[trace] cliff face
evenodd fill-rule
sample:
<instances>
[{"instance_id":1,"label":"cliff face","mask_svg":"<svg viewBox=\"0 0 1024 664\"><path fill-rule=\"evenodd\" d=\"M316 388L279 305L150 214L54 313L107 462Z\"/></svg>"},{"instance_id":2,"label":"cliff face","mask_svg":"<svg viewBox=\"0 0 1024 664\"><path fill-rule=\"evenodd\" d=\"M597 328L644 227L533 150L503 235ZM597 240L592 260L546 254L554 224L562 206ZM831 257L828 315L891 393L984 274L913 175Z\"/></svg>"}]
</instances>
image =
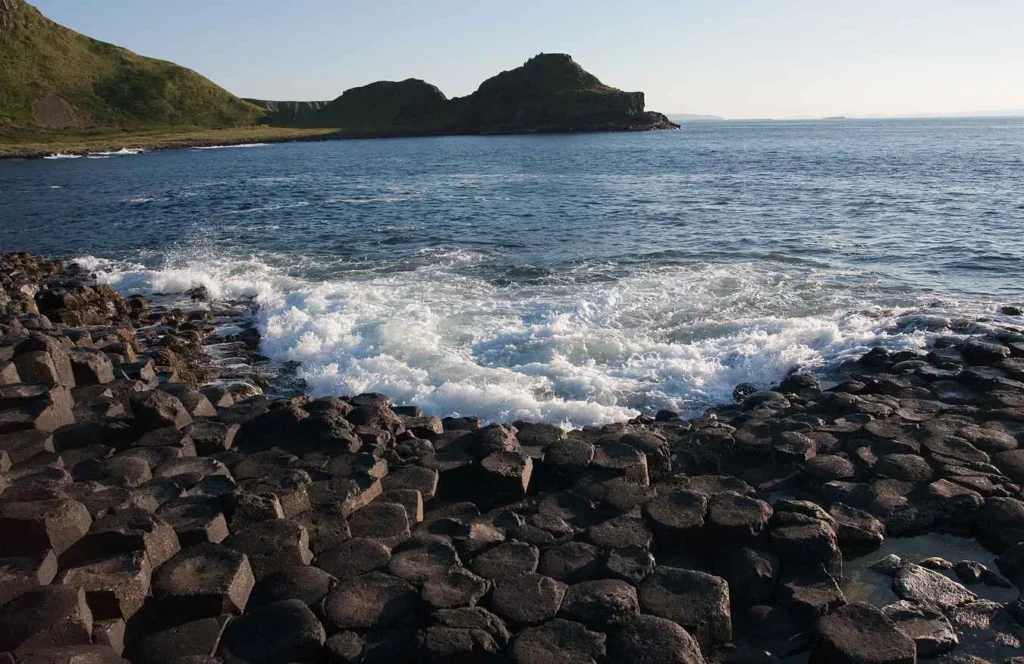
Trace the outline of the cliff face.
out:
<instances>
[{"instance_id":1,"label":"cliff face","mask_svg":"<svg viewBox=\"0 0 1024 664\"><path fill-rule=\"evenodd\" d=\"M484 82L473 95L460 101L460 125L472 133L572 132L622 129L665 128L673 126L664 116L645 113L644 93L638 92L624 92L606 85L584 70L566 54L542 54L531 59L522 67L502 73Z\"/></svg>"},{"instance_id":2,"label":"cliff face","mask_svg":"<svg viewBox=\"0 0 1024 664\"><path fill-rule=\"evenodd\" d=\"M271 111L265 123L338 128L346 136L531 133L659 129L676 128L664 115L646 112L644 93L625 92L604 84L564 54L542 54L531 59L524 66L501 73L487 80L470 96L450 100L436 87L418 79L395 82L379 82L349 90L332 102L316 107L302 107L302 113L281 113L278 109L291 109L304 102L256 102Z\"/></svg>"}]
</instances>

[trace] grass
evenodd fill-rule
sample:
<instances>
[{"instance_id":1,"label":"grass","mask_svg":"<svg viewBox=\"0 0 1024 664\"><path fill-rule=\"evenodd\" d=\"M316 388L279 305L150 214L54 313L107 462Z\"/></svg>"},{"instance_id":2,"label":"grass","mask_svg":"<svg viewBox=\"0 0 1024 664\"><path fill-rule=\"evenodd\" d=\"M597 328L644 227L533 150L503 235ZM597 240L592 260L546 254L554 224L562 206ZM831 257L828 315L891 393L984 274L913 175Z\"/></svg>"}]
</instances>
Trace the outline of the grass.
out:
<instances>
[{"instance_id":1,"label":"grass","mask_svg":"<svg viewBox=\"0 0 1024 664\"><path fill-rule=\"evenodd\" d=\"M0 135L15 129L25 130L64 127L103 127L133 130L175 126L218 128L251 126L264 114L263 110L237 97L195 72L170 62L144 57L122 48L84 36L47 19L38 10L22 0L7 0L7 7L0 7Z\"/></svg>"},{"instance_id":2,"label":"grass","mask_svg":"<svg viewBox=\"0 0 1024 664\"><path fill-rule=\"evenodd\" d=\"M19 131L0 132L0 158L33 158L57 153L70 154L83 154L89 152L114 151L123 148L141 148L151 150L220 145L284 142L308 140L321 140L339 137L337 129L312 128L283 128L255 126L251 127L225 129L173 128L121 132L78 130L65 130L49 132Z\"/></svg>"}]
</instances>

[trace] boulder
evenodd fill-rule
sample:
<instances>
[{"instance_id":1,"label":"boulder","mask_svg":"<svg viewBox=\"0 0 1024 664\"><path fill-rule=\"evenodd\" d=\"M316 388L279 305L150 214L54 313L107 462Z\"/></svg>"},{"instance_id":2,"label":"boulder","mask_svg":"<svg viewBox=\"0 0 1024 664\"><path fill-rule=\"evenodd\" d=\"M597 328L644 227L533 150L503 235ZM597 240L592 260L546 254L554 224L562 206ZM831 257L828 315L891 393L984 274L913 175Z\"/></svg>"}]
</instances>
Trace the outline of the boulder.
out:
<instances>
[{"instance_id":1,"label":"boulder","mask_svg":"<svg viewBox=\"0 0 1024 664\"><path fill-rule=\"evenodd\" d=\"M537 571L544 575L566 583L575 583L591 580L597 577L601 570L602 555L599 548L590 544L579 542L569 542L547 549L541 554Z\"/></svg>"},{"instance_id":2,"label":"boulder","mask_svg":"<svg viewBox=\"0 0 1024 664\"><path fill-rule=\"evenodd\" d=\"M160 390L150 390L132 394L130 398L131 408L136 420L142 428L149 431L172 425L176 430L182 430L193 422L192 418L179 400L172 395Z\"/></svg>"},{"instance_id":3,"label":"boulder","mask_svg":"<svg viewBox=\"0 0 1024 664\"><path fill-rule=\"evenodd\" d=\"M917 655L914 641L900 631L892 620L879 609L867 603L854 603L838 608L832 613L819 619L814 627L817 635L812 647L810 660L811 664L917 664Z\"/></svg>"},{"instance_id":4,"label":"boulder","mask_svg":"<svg viewBox=\"0 0 1024 664\"><path fill-rule=\"evenodd\" d=\"M886 606L882 610L885 615L894 622L899 631L912 639L916 646L918 658L933 658L952 650L959 644L959 640L952 626L940 610L933 605L925 603L915 603L903 600Z\"/></svg>"},{"instance_id":5,"label":"boulder","mask_svg":"<svg viewBox=\"0 0 1024 664\"><path fill-rule=\"evenodd\" d=\"M296 599L315 609L325 597L336 581L330 574L316 567L310 566L294 566L285 568L265 578L252 589L246 609L251 610L281 601Z\"/></svg>"},{"instance_id":6,"label":"boulder","mask_svg":"<svg viewBox=\"0 0 1024 664\"><path fill-rule=\"evenodd\" d=\"M307 531L300 525L291 520L273 519L252 526L224 540L225 545L246 555L256 579L261 580L284 568L297 565L308 565L312 560Z\"/></svg>"},{"instance_id":7,"label":"boulder","mask_svg":"<svg viewBox=\"0 0 1024 664\"><path fill-rule=\"evenodd\" d=\"M518 632L511 646L511 660L516 664L562 664L568 662L575 664L595 664L605 661L606 645L606 635L591 631L581 624L565 620L556 619L535 627L528 627Z\"/></svg>"},{"instance_id":8,"label":"boulder","mask_svg":"<svg viewBox=\"0 0 1024 664\"><path fill-rule=\"evenodd\" d=\"M649 547L653 537L651 531L647 528L642 519L628 515L622 515L588 528L584 531L584 536L588 542L605 549L616 549L631 546Z\"/></svg>"},{"instance_id":9,"label":"boulder","mask_svg":"<svg viewBox=\"0 0 1024 664\"><path fill-rule=\"evenodd\" d=\"M496 656L501 649L489 634L482 630L432 626L420 633L418 641L419 649L424 661L430 663L439 663L470 661L483 661L487 658Z\"/></svg>"},{"instance_id":10,"label":"boulder","mask_svg":"<svg viewBox=\"0 0 1024 664\"><path fill-rule=\"evenodd\" d=\"M226 664L287 664L291 662L317 661L321 658L326 635L323 627L311 610L301 600L286 600L268 605L247 613L231 622L225 631L219 647L218 654Z\"/></svg>"},{"instance_id":11,"label":"boulder","mask_svg":"<svg viewBox=\"0 0 1024 664\"><path fill-rule=\"evenodd\" d=\"M408 518L405 508L401 504L393 503L375 502L357 511L349 516L348 523L352 536L360 538L373 539L388 547L393 547L410 538L410 530Z\"/></svg>"},{"instance_id":12,"label":"boulder","mask_svg":"<svg viewBox=\"0 0 1024 664\"><path fill-rule=\"evenodd\" d=\"M317 557L314 564L340 580L356 577L372 571L386 568L391 558L391 551L378 541L361 538L355 538L342 543Z\"/></svg>"},{"instance_id":13,"label":"boulder","mask_svg":"<svg viewBox=\"0 0 1024 664\"><path fill-rule=\"evenodd\" d=\"M323 612L327 619L335 628L361 630L392 627L405 623L421 609L422 603L419 594L411 584L394 576L378 572L371 572L362 576L340 580L337 586L329 592L324 601Z\"/></svg>"},{"instance_id":14,"label":"boulder","mask_svg":"<svg viewBox=\"0 0 1024 664\"><path fill-rule=\"evenodd\" d=\"M418 585L443 574L452 568L460 565L460 559L455 549L449 542L442 539L418 539L409 541L393 550L392 557L388 565L388 571L393 575Z\"/></svg>"},{"instance_id":15,"label":"boulder","mask_svg":"<svg viewBox=\"0 0 1024 664\"><path fill-rule=\"evenodd\" d=\"M88 607L85 589L59 585L39 587L24 593L0 607L0 652L13 652L22 653L49 648L91 644L94 617Z\"/></svg>"},{"instance_id":16,"label":"boulder","mask_svg":"<svg viewBox=\"0 0 1024 664\"><path fill-rule=\"evenodd\" d=\"M633 664L704 664L705 660L695 639L685 630L676 623L666 619L648 615L640 615L631 619L614 632L607 642L607 653L610 662L629 662Z\"/></svg>"},{"instance_id":17,"label":"boulder","mask_svg":"<svg viewBox=\"0 0 1024 664\"><path fill-rule=\"evenodd\" d=\"M0 558L0 606L29 591L39 587L48 585L55 577L58 571L58 564L56 556L51 549L35 556L10 557Z\"/></svg>"},{"instance_id":18,"label":"boulder","mask_svg":"<svg viewBox=\"0 0 1024 664\"><path fill-rule=\"evenodd\" d=\"M514 541L509 541L483 552L471 560L469 566L472 571L481 577L492 580L511 577L520 574L536 571L539 563L540 552L536 546L522 542Z\"/></svg>"},{"instance_id":19,"label":"boulder","mask_svg":"<svg viewBox=\"0 0 1024 664\"><path fill-rule=\"evenodd\" d=\"M248 559L244 554L222 545L211 543L204 543L190 547L178 553L156 571L153 580L153 595L169 613L175 613L193 618L214 616L231 613L240 613L245 609L255 581Z\"/></svg>"},{"instance_id":20,"label":"boulder","mask_svg":"<svg viewBox=\"0 0 1024 664\"><path fill-rule=\"evenodd\" d=\"M158 508L157 514L173 528L179 539L180 544L185 547L206 542L219 543L229 536L228 526L218 500L201 497L184 497L169 500Z\"/></svg>"},{"instance_id":21,"label":"boulder","mask_svg":"<svg viewBox=\"0 0 1024 664\"><path fill-rule=\"evenodd\" d=\"M912 563L906 563L897 572L893 580L893 591L902 599L918 603L931 603L943 610L951 609L968 603L977 599L977 595L967 590L960 584L941 574Z\"/></svg>"},{"instance_id":22,"label":"boulder","mask_svg":"<svg viewBox=\"0 0 1024 664\"><path fill-rule=\"evenodd\" d=\"M73 500L54 499L29 502L0 502L0 531L3 535L0 539L0 555L35 557L52 550L58 557L81 540L92 526L92 518L83 504Z\"/></svg>"},{"instance_id":23,"label":"boulder","mask_svg":"<svg viewBox=\"0 0 1024 664\"><path fill-rule=\"evenodd\" d=\"M766 528L773 512L771 506L765 502L751 497L732 492L723 492L712 495L708 501L706 528L710 536L716 541L722 543L732 543L753 540Z\"/></svg>"},{"instance_id":24,"label":"boulder","mask_svg":"<svg viewBox=\"0 0 1024 664\"><path fill-rule=\"evenodd\" d=\"M491 582L478 576L461 567L452 567L443 573L430 578L423 583L421 594L425 602L435 609L448 609L475 606L491 588Z\"/></svg>"},{"instance_id":25,"label":"boulder","mask_svg":"<svg viewBox=\"0 0 1024 664\"><path fill-rule=\"evenodd\" d=\"M80 386L97 385L110 383L115 380L113 364L104 352L98 350L88 349L75 349L68 355L76 385Z\"/></svg>"},{"instance_id":26,"label":"boulder","mask_svg":"<svg viewBox=\"0 0 1024 664\"><path fill-rule=\"evenodd\" d=\"M835 578L819 565L809 566L788 566L784 564L783 571L776 585L775 601L798 618L808 621L827 614L846 603L846 599Z\"/></svg>"},{"instance_id":27,"label":"boulder","mask_svg":"<svg viewBox=\"0 0 1024 664\"><path fill-rule=\"evenodd\" d=\"M667 547L693 546L704 526L708 503L707 496L698 492L683 490L676 490L662 493L642 506L642 513L660 545Z\"/></svg>"},{"instance_id":28,"label":"boulder","mask_svg":"<svg viewBox=\"0 0 1024 664\"><path fill-rule=\"evenodd\" d=\"M551 619L558 613L567 591L567 585L536 573L529 572L511 576L503 576L494 580L495 586L490 598L490 605L494 613L513 623L523 625L538 624Z\"/></svg>"},{"instance_id":29,"label":"boulder","mask_svg":"<svg viewBox=\"0 0 1024 664\"><path fill-rule=\"evenodd\" d=\"M92 525L87 535L72 548L68 550L62 560L66 558L69 563L87 561L120 553L143 552L147 555L153 568L157 568L177 553L181 548L175 531L162 519L144 509L136 508L128 508L98 519Z\"/></svg>"},{"instance_id":30,"label":"boulder","mask_svg":"<svg viewBox=\"0 0 1024 664\"><path fill-rule=\"evenodd\" d=\"M137 639L130 644L128 654L133 662L140 664L183 664L187 662L194 664L212 664L230 617L225 615L193 620L165 629L156 631Z\"/></svg>"},{"instance_id":31,"label":"boulder","mask_svg":"<svg viewBox=\"0 0 1024 664\"><path fill-rule=\"evenodd\" d=\"M640 607L644 613L671 620L682 626L695 637L703 649L709 649L715 645L730 641L732 637L729 590L725 580L702 572L658 565L652 573L637 586Z\"/></svg>"},{"instance_id":32,"label":"boulder","mask_svg":"<svg viewBox=\"0 0 1024 664\"><path fill-rule=\"evenodd\" d=\"M514 502L525 497L529 486L533 471L533 463L531 458L519 452L511 452L501 451L493 453L482 459L479 466L484 473L480 480L487 488L488 495L497 502L502 503Z\"/></svg>"},{"instance_id":33,"label":"boulder","mask_svg":"<svg viewBox=\"0 0 1024 664\"><path fill-rule=\"evenodd\" d=\"M129 620L143 605L150 589L152 570L147 556L142 550L116 555L62 571L56 582L63 585L86 590L87 602L95 619L118 619Z\"/></svg>"},{"instance_id":34,"label":"boulder","mask_svg":"<svg viewBox=\"0 0 1024 664\"><path fill-rule=\"evenodd\" d=\"M566 618L602 629L622 625L640 613L636 589L626 582L615 579L603 579L605 580L586 581L569 586L561 606L561 612Z\"/></svg>"},{"instance_id":35,"label":"boulder","mask_svg":"<svg viewBox=\"0 0 1024 664\"><path fill-rule=\"evenodd\" d=\"M419 491L424 501L429 501L433 499L437 491L439 479L439 474L437 470L425 468L418 466L409 466L391 472L381 480L383 491L390 491L404 489L409 489Z\"/></svg>"}]
</instances>

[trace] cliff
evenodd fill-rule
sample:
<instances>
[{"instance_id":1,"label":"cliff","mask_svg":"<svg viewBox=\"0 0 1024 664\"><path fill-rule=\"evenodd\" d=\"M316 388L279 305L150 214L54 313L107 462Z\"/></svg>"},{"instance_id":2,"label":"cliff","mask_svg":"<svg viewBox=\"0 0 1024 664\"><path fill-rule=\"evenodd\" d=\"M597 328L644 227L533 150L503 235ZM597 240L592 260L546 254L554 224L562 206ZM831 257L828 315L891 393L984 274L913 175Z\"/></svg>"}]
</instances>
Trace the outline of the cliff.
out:
<instances>
[{"instance_id":1,"label":"cliff","mask_svg":"<svg viewBox=\"0 0 1024 664\"><path fill-rule=\"evenodd\" d=\"M326 104L315 102L255 102L271 113L262 120L267 124L278 125L337 128L345 136L379 136L457 134L495 134L664 129L677 127L663 115L646 111L644 93L626 92L604 84L565 54L542 54L531 59L521 67L501 73L483 82L477 91L466 97L449 100L437 87L416 79L394 82L383 81L346 91L342 96ZM291 111L301 107L301 114Z\"/></svg>"},{"instance_id":2,"label":"cliff","mask_svg":"<svg viewBox=\"0 0 1024 664\"><path fill-rule=\"evenodd\" d=\"M80 128L136 129L163 126L225 127L252 124L262 113L259 108L240 99L193 71L169 62L143 57L125 49L89 38L45 18L36 8L21 0L0 0L0 130L38 130Z\"/></svg>"}]
</instances>

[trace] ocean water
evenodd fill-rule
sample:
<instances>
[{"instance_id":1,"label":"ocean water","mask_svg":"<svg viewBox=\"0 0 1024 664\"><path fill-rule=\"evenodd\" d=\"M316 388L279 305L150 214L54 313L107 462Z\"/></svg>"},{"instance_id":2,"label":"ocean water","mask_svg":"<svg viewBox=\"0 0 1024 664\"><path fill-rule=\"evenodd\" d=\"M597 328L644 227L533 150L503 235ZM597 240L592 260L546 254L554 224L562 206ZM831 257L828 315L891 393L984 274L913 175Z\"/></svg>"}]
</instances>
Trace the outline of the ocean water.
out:
<instances>
[{"instance_id":1,"label":"ocean water","mask_svg":"<svg viewBox=\"0 0 1024 664\"><path fill-rule=\"evenodd\" d=\"M680 131L630 134L369 140L150 153L112 152L85 158L0 163L0 250L22 249L79 260L123 292L172 293L203 284L217 297L256 296L265 355L302 362L300 372L314 395L377 391L430 412L584 425L617 421L664 407L693 414L727 399L740 381L768 385L797 367L827 373L873 344L912 349L927 343L931 316L996 316L1000 305L1024 302L1024 119L1000 119L712 123L687 125Z\"/></svg>"}]
</instances>

